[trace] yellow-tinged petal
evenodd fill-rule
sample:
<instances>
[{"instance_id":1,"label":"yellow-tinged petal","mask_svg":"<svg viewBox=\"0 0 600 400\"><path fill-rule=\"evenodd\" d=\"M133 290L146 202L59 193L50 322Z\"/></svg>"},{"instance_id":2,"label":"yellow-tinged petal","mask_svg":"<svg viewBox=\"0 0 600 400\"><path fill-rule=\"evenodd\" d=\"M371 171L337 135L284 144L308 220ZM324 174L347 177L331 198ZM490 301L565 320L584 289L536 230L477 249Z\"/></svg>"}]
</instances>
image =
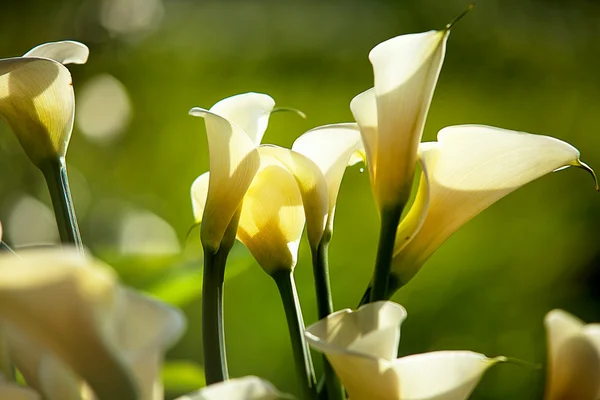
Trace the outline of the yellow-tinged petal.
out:
<instances>
[{"instance_id":1,"label":"yellow-tinged petal","mask_svg":"<svg viewBox=\"0 0 600 400\"><path fill-rule=\"evenodd\" d=\"M73 125L74 113L74 95L71 83L71 76L66 67L56 61L44 58L23 57L0 60L0 116L11 128L15 133L24 150L35 165L39 166L48 159L53 159L65 157Z\"/></svg>"},{"instance_id":2,"label":"yellow-tinged petal","mask_svg":"<svg viewBox=\"0 0 600 400\"><path fill-rule=\"evenodd\" d=\"M292 270L296 264L298 248L305 222L305 216L303 207L302 196L295 178L288 170L275 159L270 157L261 157L261 162L266 163L256 175L245 196L242 206L237 235L238 239L247 247L264 270L270 275L279 270Z\"/></svg>"},{"instance_id":3,"label":"yellow-tinged petal","mask_svg":"<svg viewBox=\"0 0 600 400\"><path fill-rule=\"evenodd\" d=\"M421 184L420 189L429 191L429 195L419 194L416 211L411 210L404 221L400 224L399 231L411 231L406 225L414 224L427 213L420 229L407 244L403 240L408 236L398 237L392 268L392 273L399 286L409 281L433 252L453 233L472 218L498 200L521 186L555 170L572 165L580 165L578 150L569 144L551 137L531 134L478 125L464 125L444 128L438 133L438 142L424 144L420 153L421 163L426 171L427 188Z\"/></svg>"},{"instance_id":4,"label":"yellow-tinged petal","mask_svg":"<svg viewBox=\"0 0 600 400\"><path fill-rule=\"evenodd\" d=\"M23 57L29 57L48 58L56 61L62 64L82 64L86 63L89 56L89 48L85 45L79 42L73 41L59 41L57 42L51 42L42 44L35 47L25 53Z\"/></svg>"},{"instance_id":5,"label":"yellow-tinged petal","mask_svg":"<svg viewBox=\"0 0 600 400\"><path fill-rule=\"evenodd\" d=\"M546 315L545 322L548 340L548 368L545 399L550 400L572 399L585 400L597 400L600 396L600 345L598 324L585 325L582 321L562 310L553 310Z\"/></svg>"},{"instance_id":6,"label":"yellow-tinged petal","mask_svg":"<svg viewBox=\"0 0 600 400\"><path fill-rule=\"evenodd\" d=\"M201 223L202 221L204 210L205 209L208 192L210 173L206 172L198 177L193 183L191 187L192 210L194 217L196 223Z\"/></svg>"},{"instance_id":7,"label":"yellow-tinged petal","mask_svg":"<svg viewBox=\"0 0 600 400\"><path fill-rule=\"evenodd\" d=\"M277 160L290 171L296 181L302 197L302 201L306 219L307 235L310 244L313 249L317 248L323 235L329 211L328 183L322 171L314 161L302 154L285 148L271 145L263 145L258 148L261 158L270 157Z\"/></svg>"},{"instance_id":8,"label":"yellow-tinged petal","mask_svg":"<svg viewBox=\"0 0 600 400\"><path fill-rule=\"evenodd\" d=\"M466 351L449 351L420 354L396 359L397 349L400 336L400 326L406 316L404 308L392 302L376 302L365 305L356 311L344 310L334 313L306 329L306 339L312 347L324 353L340 378L351 399L358 400L461 400L467 398L487 368L503 358L489 359L483 355Z\"/></svg>"},{"instance_id":9,"label":"yellow-tinged petal","mask_svg":"<svg viewBox=\"0 0 600 400\"><path fill-rule=\"evenodd\" d=\"M292 150L302 154L314 162L325 177L328 191L328 207L327 228L331 233L333 229L333 220L338 193L346 167L361 161L364 150L359 130L356 124L348 123L322 126L311 130L298 137L292 146Z\"/></svg>"},{"instance_id":10,"label":"yellow-tinged petal","mask_svg":"<svg viewBox=\"0 0 600 400\"><path fill-rule=\"evenodd\" d=\"M254 376L245 376L247 377L233 379L208 386L196 392L180 397L176 400L268 400L291 399L294 397L279 392L272 384L265 380Z\"/></svg>"},{"instance_id":11,"label":"yellow-tinged petal","mask_svg":"<svg viewBox=\"0 0 600 400\"><path fill-rule=\"evenodd\" d=\"M359 94L353 98L350 104L351 110L360 130L364 147L365 155L371 183L373 190L375 189L377 162L378 143L377 110L377 105L374 88L370 88L364 92Z\"/></svg>"},{"instance_id":12,"label":"yellow-tinged petal","mask_svg":"<svg viewBox=\"0 0 600 400\"><path fill-rule=\"evenodd\" d=\"M377 117L376 122L377 136L376 149L367 151L367 157L371 151L376 152L374 170L373 190L379 209L392 208L405 204L409 197L417 158L417 151L437 80L443 63L449 30L444 30L399 36L381 43L371 50L369 58L373 66L375 83L374 90ZM372 101L368 98L374 94L367 91L354 100L353 112L363 132L363 139L367 148L371 147L372 123ZM358 103L366 103L367 112L355 111L360 108ZM364 116L358 114L370 114L366 120L370 123L363 128ZM361 101L362 96L367 98Z\"/></svg>"}]
</instances>

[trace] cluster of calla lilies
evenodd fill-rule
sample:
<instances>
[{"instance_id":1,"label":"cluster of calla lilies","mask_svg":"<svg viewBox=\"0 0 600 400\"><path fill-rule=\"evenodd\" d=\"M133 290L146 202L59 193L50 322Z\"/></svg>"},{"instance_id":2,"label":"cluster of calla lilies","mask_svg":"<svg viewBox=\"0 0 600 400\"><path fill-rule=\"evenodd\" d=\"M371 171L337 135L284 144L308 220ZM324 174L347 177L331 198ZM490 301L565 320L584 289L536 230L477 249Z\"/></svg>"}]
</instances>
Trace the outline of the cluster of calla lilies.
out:
<instances>
[{"instance_id":1,"label":"cluster of calla lilies","mask_svg":"<svg viewBox=\"0 0 600 400\"><path fill-rule=\"evenodd\" d=\"M374 87L356 96L349 105L356 122L320 126L301 135L289 149L261 143L272 112L276 111L274 100L266 94L246 93L223 99L209 109L193 108L189 114L205 119L211 169L197 178L191 188L192 207L204 250L202 332L207 387L179 400L223 399L244 400L290 398L259 377L229 379L223 322L224 274L229 253L237 238L278 286L286 316L302 399L403 400L458 400L468 398L488 367L508 359L464 351L440 351L397 358L401 325L407 314L403 307L387 300L416 274L435 250L457 229L506 194L550 172L573 166L595 173L579 159L579 151L572 146L555 138L479 125L450 126L439 131L437 142L420 143L426 117L443 61L452 23L442 30L398 36L377 45L368 55L374 69ZM52 200L63 248L14 250L1 241L0 268L0 399L93 400L158 400L164 397L160 374L164 351L180 337L186 325L183 313L161 301L122 286L112 269L83 249L69 188L65 157L73 125L75 102L70 72L63 64L87 62L89 50L81 43L66 41L40 45L20 57L0 60L0 116L12 128L28 157L45 176ZM365 162L382 224L373 274L357 310L333 310L328 269L328 248L333 232L337 197L346 167ZM600 400L600 325L587 325L562 310L553 310L545 318L550 352L545 399ZM305 329L293 275L304 227L311 250L319 321ZM310 347L325 355L322 378L315 374ZM415 175L420 175L414 200L410 201Z\"/></svg>"}]
</instances>

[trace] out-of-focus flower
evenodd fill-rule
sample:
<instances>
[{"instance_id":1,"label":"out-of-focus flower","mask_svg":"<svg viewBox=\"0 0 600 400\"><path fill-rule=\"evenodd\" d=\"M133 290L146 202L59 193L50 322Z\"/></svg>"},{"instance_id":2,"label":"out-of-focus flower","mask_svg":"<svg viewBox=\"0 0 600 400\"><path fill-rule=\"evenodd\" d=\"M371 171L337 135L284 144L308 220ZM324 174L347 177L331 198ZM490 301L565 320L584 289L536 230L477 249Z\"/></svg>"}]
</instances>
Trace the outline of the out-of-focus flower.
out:
<instances>
[{"instance_id":1,"label":"out-of-focus flower","mask_svg":"<svg viewBox=\"0 0 600 400\"><path fill-rule=\"evenodd\" d=\"M400 336L400 326L406 317L406 310L401 306L391 302L373 302L354 311L347 309L336 312L307 328L305 336L312 347L325 354L347 390L350 398L354 400L426 400L430 399L443 400L459 400L468 398L486 370L496 363L505 360L501 357L489 359L484 355L468 351L439 351L396 358Z\"/></svg>"},{"instance_id":2,"label":"out-of-focus flower","mask_svg":"<svg viewBox=\"0 0 600 400\"><path fill-rule=\"evenodd\" d=\"M279 392L272 384L265 380L254 376L245 376L247 377L233 379L208 386L198 391L179 398L176 400L221 400L225 399L230 400L270 400L293 399L293 397Z\"/></svg>"},{"instance_id":3,"label":"out-of-focus flower","mask_svg":"<svg viewBox=\"0 0 600 400\"><path fill-rule=\"evenodd\" d=\"M11 127L29 158L38 167L49 160L61 159L65 157L72 130L75 109L74 96L70 72L62 65L70 63L85 63L89 53L88 48L81 43L70 41L41 44L20 57L4 59L0 60L0 117Z\"/></svg>"},{"instance_id":4,"label":"out-of-focus flower","mask_svg":"<svg viewBox=\"0 0 600 400\"><path fill-rule=\"evenodd\" d=\"M91 389L99 398L156 400L163 398L159 372L163 353L181 334L185 325L183 315L177 310L119 285L115 275L101 261L81 257L77 251L51 250L20 252L18 258L11 254L0 255L0 319L3 323L12 359L30 385L49 400L87 399Z\"/></svg>"},{"instance_id":5,"label":"out-of-focus flower","mask_svg":"<svg viewBox=\"0 0 600 400\"><path fill-rule=\"evenodd\" d=\"M520 187L548 173L571 166L578 166L594 172L579 160L579 151L569 144L549 136L537 135L478 125L464 125L444 128L438 133L438 141L421 144L419 156L423 171L415 202L404 220L400 224L397 232L390 285L390 295L399 287L408 282L437 248L455 231L493 203Z\"/></svg>"},{"instance_id":6,"label":"out-of-focus flower","mask_svg":"<svg viewBox=\"0 0 600 400\"><path fill-rule=\"evenodd\" d=\"M450 30L446 29L442 31L432 31L415 34L402 35L381 43L371 50L369 56L374 72L374 87L356 96L351 103L351 109L360 129L366 152L366 157L374 196L380 212L405 206L410 194L417 158L417 151L428 111L444 58L446 43Z\"/></svg>"},{"instance_id":7,"label":"out-of-focus flower","mask_svg":"<svg viewBox=\"0 0 600 400\"><path fill-rule=\"evenodd\" d=\"M580 400L596 400L600 398L600 323L586 324L572 315L562 310L553 310L546 315L545 320L548 342L548 367L545 400L575 399Z\"/></svg>"}]
</instances>

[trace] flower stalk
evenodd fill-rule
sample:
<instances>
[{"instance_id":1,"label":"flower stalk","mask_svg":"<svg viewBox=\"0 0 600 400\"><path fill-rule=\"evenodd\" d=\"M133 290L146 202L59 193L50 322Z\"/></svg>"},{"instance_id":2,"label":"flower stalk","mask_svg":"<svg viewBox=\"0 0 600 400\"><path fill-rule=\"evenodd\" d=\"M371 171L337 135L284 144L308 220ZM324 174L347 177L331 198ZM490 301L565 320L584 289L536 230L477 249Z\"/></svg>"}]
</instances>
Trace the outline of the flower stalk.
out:
<instances>
[{"instance_id":1,"label":"flower stalk","mask_svg":"<svg viewBox=\"0 0 600 400\"><path fill-rule=\"evenodd\" d=\"M41 163L39 167L45 178L48 187L54 210L60 237L62 243L74 245L79 251L83 253L83 246L76 215L71 195L69 184L65 159L61 157Z\"/></svg>"},{"instance_id":2,"label":"flower stalk","mask_svg":"<svg viewBox=\"0 0 600 400\"><path fill-rule=\"evenodd\" d=\"M306 342L304 334L305 328L298 296L292 272L284 269L276 271L271 275L275 282L279 291L286 316L292 347L295 365L304 400L317 399L316 388L316 379L310 351Z\"/></svg>"},{"instance_id":3,"label":"flower stalk","mask_svg":"<svg viewBox=\"0 0 600 400\"><path fill-rule=\"evenodd\" d=\"M372 289L370 293L370 302L385 300L387 297L391 267L394 251L397 228L402 214L403 206L398 206L385 209L382 212L380 232Z\"/></svg>"}]
</instances>

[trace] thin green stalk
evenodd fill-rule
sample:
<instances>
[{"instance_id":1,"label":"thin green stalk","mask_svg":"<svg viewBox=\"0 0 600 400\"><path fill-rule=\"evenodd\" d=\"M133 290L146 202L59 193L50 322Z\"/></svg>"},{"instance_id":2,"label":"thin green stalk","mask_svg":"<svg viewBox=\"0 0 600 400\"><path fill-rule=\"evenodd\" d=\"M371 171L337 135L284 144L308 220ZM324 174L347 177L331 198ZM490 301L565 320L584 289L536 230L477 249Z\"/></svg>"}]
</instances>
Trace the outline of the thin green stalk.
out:
<instances>
[{"instance_id":1,"label":"thin green stalk","mask_svg":"<svg viewBox=\"0 0 600 400\"><path fill-rule=\"evenodd\" d=\"M398 226L401 216L403 207L399 206L391 209L383 210L381 216L381 224L379 241L372 287L370 298L371 302L387 299L389 277L390 273L396 235Z\"/></svg>"},{"instance_id":2,"label":"thin green stalk","mask_svg":"<svg viewBox=\"0 0 600 400\"><path fill-rule=\"evenodd\" d=\"M76 216L71 196L67 173L66 163L64 158L60 158L55 160L50 160L40 165L40 168L46 180L53 206L60 236L62 243L72 244L83 253L83 247Z\"/></svg>"},{"instance_id":3,"label":"thin green stalk","mask_svg":"<svg viewBox=\"0 0 600 400\"><path fill-rule=\"evenodd\" d=\"M331 234L326 232L321 241L317 249L312 251L313 270L316 293L318 313L319 320L325 318L333 312L333 308L330 284L328 256L328 250ZM344 392L340 382L325 356L323 354L323 372L325 379L326 388L329 400L345 399Z\"/></svg>"},{"instance_id":4,"label":"thin green stalk","mask_svg":"<svg viewBox=\"0 0 600 400\"><path fill-rule=\"evenodd\" d=\"M6 242L2 241L0 241L0 252L8 252L13 254L16 255L16 254L13 250Z\"/></svg>"},{"instance_id":5,"label":"thin green stalk","mask_svg":"<svg viewBox=\"0 0 600 400\"><path fill-rule=\"evenodd\" d=\"M292 272L284 270L275 272L271 275L277 285L285 312L291 340L294 360L299 381L302 392L302 398L305 400L317 399L316 388L316 380L310 351L307 345L304 334L305 328L300 305Z\"/></svg>"},{"instance_id":6,"label":"thin green stalk","mask_svg":"<svg viewBox=\"0 0 600 400\"><path fill-rule=\"evenodd\" d=\"M205 377L207 385L229 379L228 373L225 344L223 314L223 300L224 278L225 268L228 252L222 249L214 253L205 250L204 257L203 286L202 293L202 337L205 373Z\"/></svg>"}]
</instances>

